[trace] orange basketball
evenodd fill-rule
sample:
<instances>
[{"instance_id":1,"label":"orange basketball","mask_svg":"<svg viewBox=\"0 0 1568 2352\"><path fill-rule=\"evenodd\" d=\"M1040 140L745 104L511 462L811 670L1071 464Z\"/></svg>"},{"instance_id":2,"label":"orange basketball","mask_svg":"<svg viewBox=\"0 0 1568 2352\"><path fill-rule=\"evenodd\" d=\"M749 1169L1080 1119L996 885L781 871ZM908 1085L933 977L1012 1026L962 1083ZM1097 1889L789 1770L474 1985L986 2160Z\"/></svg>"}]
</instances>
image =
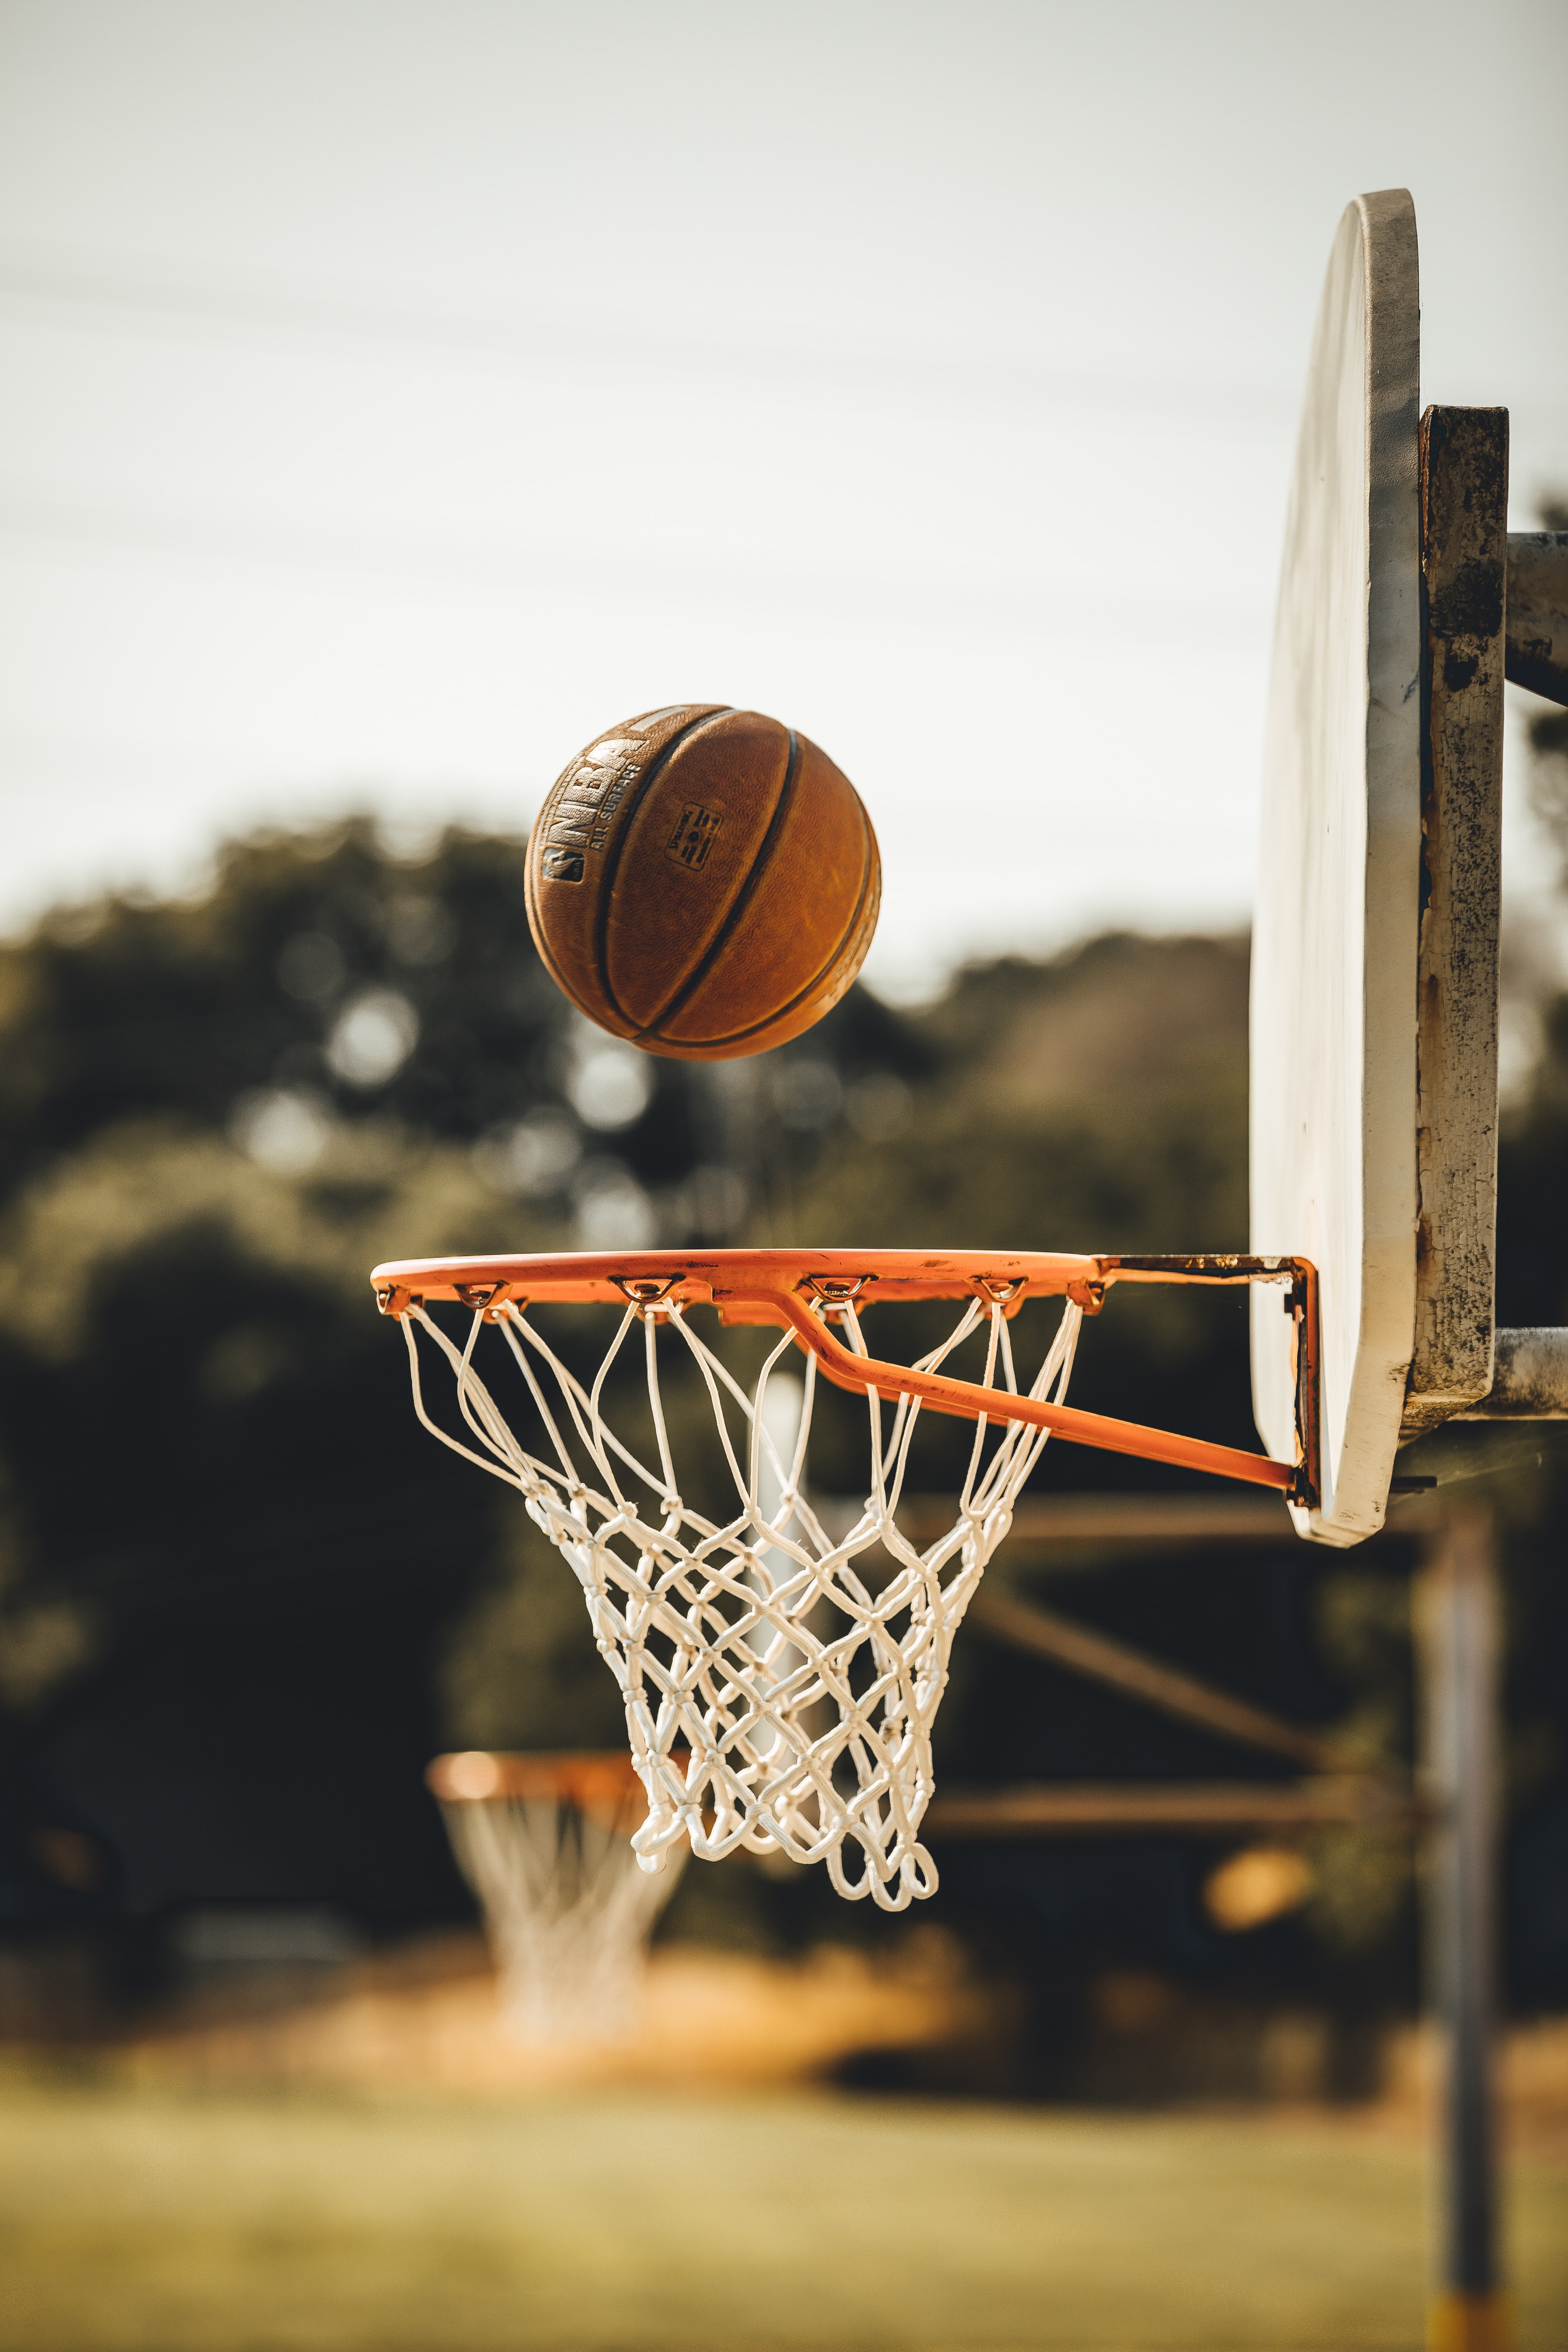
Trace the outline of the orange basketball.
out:
<instances>
[{"instance_id":1,"label":"orange basketball","mask_svg":"<svg viewBox=\"0 0 1568 2352\"><path fill-rule=\"evenodd\" d=\"M816 746L773 719L721 706L681 705L649 713L606 732L573 761L548 795L531 833L527 857L527 908L533 938L548 970L570 999L598 1025L658 1055L720 1060L755 1054L801 1034L826 1013L851 985L868 952L879 910L880 861L872 825L852 784Z\"/></svg>"}]
</instances>

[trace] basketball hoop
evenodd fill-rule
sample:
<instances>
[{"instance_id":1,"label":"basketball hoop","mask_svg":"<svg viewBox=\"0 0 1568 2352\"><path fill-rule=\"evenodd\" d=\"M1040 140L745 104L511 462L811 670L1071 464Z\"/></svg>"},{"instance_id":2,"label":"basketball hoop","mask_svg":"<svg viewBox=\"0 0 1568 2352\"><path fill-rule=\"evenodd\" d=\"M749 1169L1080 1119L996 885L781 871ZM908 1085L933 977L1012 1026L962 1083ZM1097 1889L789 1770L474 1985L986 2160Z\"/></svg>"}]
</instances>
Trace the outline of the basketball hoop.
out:
<instances>
[{"instance_id":1,"label":"basketball hoop","mask_svg":"<svg viewBox=\"0 0 1568 2352\"><path fill-rule=\"evenodd\" d=\"M1237 1478L1300 1497L1315 1481L1315 1321L1311 1268L1292 1259L1081 1257L1014 1254L774 1250L508 1257L392 1263L373 1275L378 1305L403 1324L418 1418L439 1441L516 1489L581 1582L596 1639L623 1692L632 1759L648 1809L631 1842L645 1870L656 1872L679 1841L710 1861L742 1848L826 1864L837 1891L894 1911L935 1890L935 1870L917 1834L933 1788L930 1739L956 1629L1050 1435ZM1082 1319L1123 1283L1273 1284L1284 1289L1301 1402L1298 1458L1292 1464L1072 1409L1064 1402ZM805 1475L819 1376L867 1398L870 1425L865 1503L852 1528L828 1529L813 1511ZM953 1527L921 1550L900 1531L897 1515L922 1407L975 1423ZM704 1393L718 1438L716 1494L688 1494L677 1468L666 1387L675 1366ZM870 1354L861 1323L869 1307L937 1300L961 1303L941 1343L904 1364ZM563 1303L618 1308L592 1377L580 1379L527 1310ZM709 1306L723 1322L780 1329L749 1394L689 1319ZM637 1357L651 1441L638 1453L605 1422L605 1384ZM1026 1389L1021 1386L1011 1326L1029 1298L1060 1298L1062 1310ZM454 1376L462 1437L430 1417L421 1375L431 1346ZM528 1437L518 1436L476 1354L484 1334L497 1369L519 1376ZM768 1392L805 1357L787 1442ZM469 1314L459 1341L430 1310L450 1301ZM965 1347L983 1360L978 1381L943 1368Z\"/></svg>"},{"instance_id":2,"label":"basketball hoop","mask_svg":"<svg viewBox=\"0 0 1568 2352\"><path fill-rule=\"evenodd\" d=\"M647 1796L626 1752L511 1755L471 1751L438 1757L428 1769L426 1781L439 1801L456 1859L481 1904L500 1970L505 2015L515 2031L529 2041L614 2039L636 2022L647 1937L679 1877L684 1853L669 1853L659 1875L640 1870L630 1839L647 1813Z\"/></svg>"}]
</instances>

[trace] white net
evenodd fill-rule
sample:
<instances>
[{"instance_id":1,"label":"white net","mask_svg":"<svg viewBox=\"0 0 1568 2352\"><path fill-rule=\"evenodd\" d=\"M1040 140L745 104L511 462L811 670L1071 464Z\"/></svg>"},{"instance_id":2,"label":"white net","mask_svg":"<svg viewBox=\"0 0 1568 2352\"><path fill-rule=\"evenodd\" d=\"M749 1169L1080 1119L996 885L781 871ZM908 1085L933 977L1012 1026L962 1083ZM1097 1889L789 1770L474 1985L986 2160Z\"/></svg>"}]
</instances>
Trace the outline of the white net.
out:
<instances>
[{"instance_id":1,"label":"white net","mask_svg":"<svg viewBox=\"0 0 1568 2352\"><path fill-rule=\"evenodd\" d=\"M617 2039L636 2027L643 1993L647 1940L657 1916L673 1892L685 1855L675 1852L658 1875L641 1870L630 1837L640 1806L628 1821L626 1807L584 1806L564 1792L442 1801L442 1811L458 1864L480 1901L500 1973L503 2012L518 2036L534 2042Z\"/></svg>"},{"instance_id":2,"label":"white net","mask_svg":"<svg viewBox=\"0 0 1568 2352\"><path fill-rule=\"evenodd\" d=\"M918 1550L896 1521L921 1408L868 1391L869 1490L850 1525L824 1526L806 1490L805 1464L818 1389L816 1357L806 1350L803 1381L781 1367L798 1349L793 1335L773 1346L749 1394L674 1300L627 1307L590 1382L579 1379L520 1306L477 1311L461 1347L418 1302L402 1313L418 1417L445 1444L516 1487L581 1584L596 1641L622 1690L632 1759L647 1796L647 1817L632 1842L649 1872L679 1841L710 1861L742 1848L826 1864L837 1893L896 1911L935 1890L936 1872L918 1833L932 1792L931 1735L954 1634L1049 1433L1000 1417L1005 1394L1019 1394L1012 1335L1001 1299L974 1297L916 1370L934 1371L971 1339L984 1349L984 1385L998 1391L998 1419L976 1422L952 1529ZM717 1428L718 1450L706 1450L713 1494L693 1500L676 1472L663 1357L697 1374ZM650 1439L643 1460L605 1423L605 1389L632 1349L641 1353ZM475 1366L476 1341L487 1328L498 1333L521 1381L527 1444ZM432 1419L421 1389L422 1334L450 1366L470 1445ZM1064 1402L1081 1317L1068 1299L1027 1395ZM849 1348L868 1354L853 1305L824 1299L812 1311L838 1317ZM768 1391L782 1377L796 1390L799 1405L782 1416Z\"/></svg>"}]
</instances>

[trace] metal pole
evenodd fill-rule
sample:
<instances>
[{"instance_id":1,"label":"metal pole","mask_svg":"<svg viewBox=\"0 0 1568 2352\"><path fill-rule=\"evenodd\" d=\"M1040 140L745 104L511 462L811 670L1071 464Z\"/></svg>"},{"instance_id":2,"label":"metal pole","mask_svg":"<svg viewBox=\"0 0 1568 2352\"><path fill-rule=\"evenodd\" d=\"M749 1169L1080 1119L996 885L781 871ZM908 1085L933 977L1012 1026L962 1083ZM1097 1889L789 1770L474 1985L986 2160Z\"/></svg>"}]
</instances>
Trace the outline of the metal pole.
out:
<instances>
[{"instance_id":1,"label":"metal pole","mask_svg":"<svg viewBox=\"0 0 1568 2352\"><path fill-rule=\"evenodd\" d=\"M1508 2332L1498 2257L1497 2142L1492 2058L1496 1896L1496 1726L1497 1612L1491 1521L1485 1510L1454 1510L1432 1549L1421 1592L1426 1694L1426 1760L1439 1817L1432 1845L1428 1918L1428 1992L1441 2047L1442 2082L1437 2117L1437 2264L1428 2326L1429 2352L1503 2352Z\"/></svg>"}]
</instances>

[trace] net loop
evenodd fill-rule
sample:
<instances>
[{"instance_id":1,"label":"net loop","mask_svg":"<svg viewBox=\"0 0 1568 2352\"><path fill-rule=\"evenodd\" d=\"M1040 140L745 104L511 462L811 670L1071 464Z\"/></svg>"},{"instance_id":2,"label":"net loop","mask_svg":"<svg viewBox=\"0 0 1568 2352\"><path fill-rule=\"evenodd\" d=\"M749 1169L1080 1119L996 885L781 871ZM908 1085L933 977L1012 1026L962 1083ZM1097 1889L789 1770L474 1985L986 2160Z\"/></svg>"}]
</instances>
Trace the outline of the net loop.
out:
<instances>
[{"instance_id":1,"label":"net loop","mask_svg":"<svg viewBox=\"0 0 1568 2352\"><path fill-rule=\"evenodd\" d=\"M933 1788L931 1734L956 1631L1050 1432L1005 1413L1009 1396L1064 1403L1082 1313L1069 1297L1026 1391L1021 1389L1009 1318L1020 1285L978 1282L945 1336L910 1369L933 1374L967 1341L982 1342L984 1386L997 1404L975 1420L952 1527L921 1549L909 1540L897 1518L921 1414L919 1397L868 1386L865 1499L848 1513L814 1503L805 1463L819 1392L817 1359L793 1328L782 1331L749 1391L695 1327L673 1281L617 1279L626 1302L586 1386L514 1296L467 1299L471 1325L460 1344L417 1298L401 1314L418 1419L439 1441L513 1488L579 1581L597 1645L621 1686L632 1762L647 1797L647 1815L630 1841L644 1871L657 1872L678 1844L710 1861L743 1850L825 1864L838 1894L896 1912L935 1891L937 1874L919 1832ZM835 1319L852 1355L870 1359L858 1308L871 1276L807 1277L797 1293L813 1317ZM638 1450L609 1426L605 1403L635 1365L646 1397L647 1441ZM452 1374L463 1436L444 1428L426 1408L421 1369L432 1346ZM677 1465L693 1393L705 1400L716 1444L681 1476ZM475 1360L482 1330L492 1332L486 1366L521 1377L516 1427ZM688 1376L676 1413L666 1386L675 1367Z\"/></svg>"}]
</instances>

